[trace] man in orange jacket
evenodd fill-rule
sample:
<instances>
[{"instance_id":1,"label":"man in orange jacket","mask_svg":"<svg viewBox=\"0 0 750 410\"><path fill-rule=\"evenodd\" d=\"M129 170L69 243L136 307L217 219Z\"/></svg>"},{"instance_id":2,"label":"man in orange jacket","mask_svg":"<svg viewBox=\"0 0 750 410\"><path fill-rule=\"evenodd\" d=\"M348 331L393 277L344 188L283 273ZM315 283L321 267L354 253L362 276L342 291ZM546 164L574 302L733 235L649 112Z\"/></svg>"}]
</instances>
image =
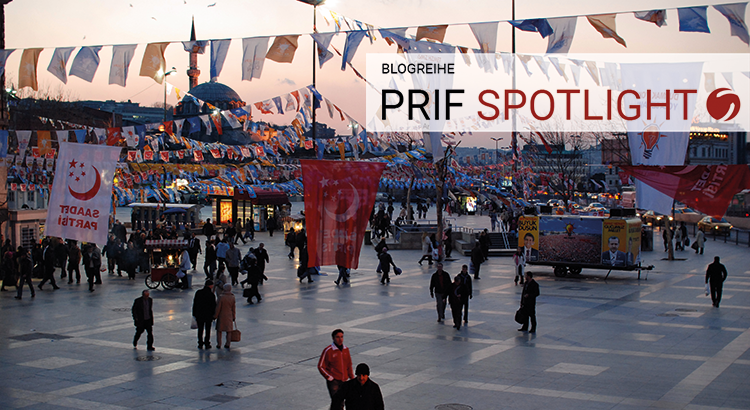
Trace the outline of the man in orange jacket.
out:
<instances>
[{"instance_id":1,"label":"man in orange jacket","mask_svg":"<svg viewBox=\"0 0 750 410\"><path fill-rule=\"evenodd\" d=\"M344 333L342 329L337 329L332 332L333 343L323 350L318 365L318 369L322 376L326 378L329 393L332 398L344 382L354 378L354 374L349 349L343 344L344 338Z\"/></svg>"}]
</instances>

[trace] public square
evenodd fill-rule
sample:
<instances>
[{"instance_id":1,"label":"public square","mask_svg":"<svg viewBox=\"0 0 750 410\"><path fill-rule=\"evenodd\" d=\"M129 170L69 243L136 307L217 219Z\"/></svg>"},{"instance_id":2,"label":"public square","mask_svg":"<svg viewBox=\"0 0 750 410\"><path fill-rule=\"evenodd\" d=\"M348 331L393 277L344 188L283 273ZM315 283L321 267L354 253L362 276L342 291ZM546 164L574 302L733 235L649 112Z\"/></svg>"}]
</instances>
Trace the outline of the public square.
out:
<instances>
[{"instance_id":1,"label":"public square","mask_svg":"<svg viewBox=\"0 0 750 410\"><path fill-rule=\"evenodd\" d=\"M84 409L327 409L330 402L324 379L315 368L321 351L331 342L331 330L343 328L354 366L365 361L371 368L371 379L381 386L387 409L431 409L451 403L478 409L675 409L750 408L750 279L746 247L708 239L705 255L677 251L678 261L662 261L661 240L656 240L656 252L644 252L645 262L656 266L638 281L636 272L614 272L605 280L606 270L584 270L581 278L555 278L550 267L533 267L541 292L537 305L538 333L519 333L513 319L522 287L513 285L513 259L493 256L481 268L481 280L475 281L468 325L457 331L447 323L436 323L435 303L427 290L434 267L418 266L420 250L392 251L395 263L405 271L382 286L375 271L377 263L372 246L363 246L358 270L352 272L351 285L335 286L335 267L326 266L312 284L298 282L295 272L297 261L287 258L282 235L259 232L252 246L264 241L271 257L260 303L248 305L237 288L237 324L243 339L227 349L198 350L196 332L190 329L192 298L205 276L195 271L192 290L153 290L155 352L146 352L144 338L136 351L131 344L134 331L130 308L145 287L142 273L134 281L104 273L104 284L89 294L85 284L61 284L61 291L43 290L32 299L26 289L23 300L13 300L14 292L0 294L2 313L0 408L47 409L69 408ZM704 292L704 273L714 255L720 255L729 272L720 309L714 308ZM479 215L459 217L456 224L476 228L485 227L490 219ZM446 262L445 268L453 277L469 259L454 253L455 261ZM238 245L244 254L250 245Z\"/></svg>"}]
</instances>

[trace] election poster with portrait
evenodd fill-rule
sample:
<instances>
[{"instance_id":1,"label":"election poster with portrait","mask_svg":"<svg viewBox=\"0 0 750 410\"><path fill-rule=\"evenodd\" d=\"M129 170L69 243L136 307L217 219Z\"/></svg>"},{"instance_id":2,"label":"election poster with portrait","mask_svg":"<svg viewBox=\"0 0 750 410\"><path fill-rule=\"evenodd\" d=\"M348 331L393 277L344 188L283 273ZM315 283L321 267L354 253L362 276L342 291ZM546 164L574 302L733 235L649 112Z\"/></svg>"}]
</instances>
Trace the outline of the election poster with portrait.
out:
<instances>
[{"instance_id":1,"label":"election poster with portrait","mask_svg":"<svg viewBox=\"0 0 750 410\"><path fill-rule=\"evenodd\" d=\"M519 247L522 248L527 262L532 262L539 261L539 216L520 216L518 222Z\"/></svg>"}]
</instances>

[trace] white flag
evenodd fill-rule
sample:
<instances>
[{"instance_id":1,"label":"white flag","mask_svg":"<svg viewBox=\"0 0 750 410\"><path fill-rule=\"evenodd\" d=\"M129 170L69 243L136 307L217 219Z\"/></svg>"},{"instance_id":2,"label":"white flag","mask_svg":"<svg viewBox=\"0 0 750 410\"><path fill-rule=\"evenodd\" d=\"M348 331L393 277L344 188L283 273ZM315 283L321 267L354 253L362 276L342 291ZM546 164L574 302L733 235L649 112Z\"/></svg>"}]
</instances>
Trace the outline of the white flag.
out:
<instances>
[{"instance_id":1,"label":"white flag","mask_svg":"<svg viewBox=\"0 0 750 410\"><path fill-rule=\"evenodd\" d=\"M267 37L258 37L254 38L243 38L243 52L242 75L242 80L251 81L253 77L259 79L262 72L267 51L269 38Z\"/></svg>"},{"instance_id":2,"label":"white flag","mask_svg":"<svg viewBox=\"0 0 750 410\"><path fill-rule=\"evenodd\" d=\"M312 33L311 36L317 44L317 48L319 63L321 69L325 63L333 57L333 53L328 50L331 41L335 33Z\"/></svg>"},{"instance_id":3,"label":"white flag","mask_svg":"<svg viewBox=\"0 0 750 410\"><path fill-rule=\"evenodd\" d=\"M69 75L79 77L88 82L92 82L100 61L98 54L102 47L100 46L95 46L93 47L82 47L77 54L71 65L70 71Z\"/></svg>"},{"instance_id":4,"label":"white flag","mask_svg":"<svg viewBox=\"0 0 750 410\"><path fill-rule=\"evenodd\" d=\"M135 127L133 126L125 126L127 127L122 127L122 135L125 137L127 146L129 147L133 147L137 146L137 139L136 137L137 135L135 131Z\"/></svg>"},{"instance_id":5,"label":"white flag","mask_svg":"<svg viewBox=\"0 0 750 410\"><path fill-rule=\"evenodd\" d=\"M134 45L117 45L113 46L113 54L110 69L109 84L116 84L125 87L129 69L129 66L132 60L137 45L133 44Z\"/></svg>"},{"instance_id":6,"label":"white flag","mask_svg":"<svg viewBox=\"0 0 750 410\"><path fill-rule=\"evenodd\" d=\"M115 147L61 142L53 186L51 190L45 231L45 235L104 245L107 240L114 174L121 148Z\"/></svg>"},{"instance_id":7,"label":"white flag","mask_svg":"<svg viewBox=\"0 0 750 410\"><path fill-rule=\"evenodd\" d=\"M623 107L639 106L640 118L626 122L632 165L684 165L689 141L689 132L696 101L696 94L689 94L687 104L687 112L683 112L685 94L675 96L670 95L670 117L666 118L666 108L657 106L651 109L650 120L647 112L646 99L636 99L630 94L623 99ZM653 64L621 64L622 85L644 96L650 90L698 89L703 63ZM639 208L648 209L664 214L670 213L673 199L639 181L636 181L637 200ZM666 96L655 92L651 104L664 104Z\"/></svg>"},{"instance_id":8,"label":"white flag","mask_svg":"<svg viewBox=\"0 0 750 410\"><path fill-rule=\"evenodd\" d=\"M553 30L553 34L548 37L548 44L547 53L568 53L572 42L575 31L577 21L577 17L561 17L548 19L548 23Z\"/></svg>"},{"instance_id":9,"label":"white flag","mask_svg":"<svg viewBox=\"0 0 750 410\"><path fill-rule=\"evenodd\" d=\"M469 25L475 37L479 44L482 53L495 53L496 49L497 38L498 22L491 22L487 23L473 23Z\"/></svg>"},{"instance_id":10,"label":"white flag","mask_svg":"<svg viewBox=\"0 0 750 410\"><path fill-rule=\"evenodd\" d=\"M51 73L61 81L66 84L67 82L67 63L69 58L71 54L75 47L64 47L62 48L56 48L47 70Z\"/></svg>"}]
</instances>

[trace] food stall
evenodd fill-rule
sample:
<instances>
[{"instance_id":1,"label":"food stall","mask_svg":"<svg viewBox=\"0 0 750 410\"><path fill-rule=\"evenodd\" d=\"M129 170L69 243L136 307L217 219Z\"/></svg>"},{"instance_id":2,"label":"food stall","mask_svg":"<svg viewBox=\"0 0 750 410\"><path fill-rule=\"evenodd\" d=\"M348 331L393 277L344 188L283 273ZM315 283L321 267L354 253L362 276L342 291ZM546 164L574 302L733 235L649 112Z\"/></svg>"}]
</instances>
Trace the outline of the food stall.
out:
<instances>
[{"instance_id":1,"label":"food stall","mask_svg":"<svg viewBox=\"0 0 750 410\"><path fill-rule=\"evenodd\" d=\"M177 273L179 270L179 258L183 251L188 248L188 240L169 239L167 240L149 240L145 241L145 249L147 250L150 264L150 274L146 277L145 282L146 286L151 289L156 289L160 284L165 289L172 289L177 286L178 280Z\"/></svg>"}]
</instances>

